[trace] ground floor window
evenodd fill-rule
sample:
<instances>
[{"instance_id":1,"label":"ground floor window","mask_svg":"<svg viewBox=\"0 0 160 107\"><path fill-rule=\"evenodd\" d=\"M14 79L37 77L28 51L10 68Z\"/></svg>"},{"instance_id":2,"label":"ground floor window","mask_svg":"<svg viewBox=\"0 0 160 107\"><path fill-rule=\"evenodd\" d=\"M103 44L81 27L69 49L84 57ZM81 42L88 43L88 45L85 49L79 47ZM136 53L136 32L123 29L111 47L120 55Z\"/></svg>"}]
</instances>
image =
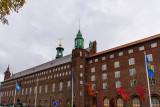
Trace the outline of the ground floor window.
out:
<instances>
[{"instance_id":1,"label":"ground floor window","mask_svg":"<svg viewBox=\"0 0 160 107\"><path fill-rule=\"evenodd\" d=\"M140 107L140 101L138 97L134 97L133 100L133 107Z\"/></svg>"},{"instance_id":2,"label":"ground floor window","mask_svg":"<svg viewBox=\"0 0 160 107\"><path fill-rule=\"evenodd\" d=\"M106 98L104 100L104 107L109 107L109 100L110 99Z\"/></svg>"},{"instance_id":3,"label":"ground floor window","mask_svg":"<svg viewBox=\"0 0 160 107\"><path fill-rule=\"evenodd\" d=\"M124 107L124 102L122 98L118 98L117 101L117 107Z\"/></svg>"},{"instance_id":4,"label":"ground floor window","mask_svg":"<svg viewBox=\"0 0 160 107\"><path fill-rule=\"evenodd\" d=\"M152 107L160 107L160 102L158 98L154 96L151 98L152 103Z\"/></svg>"}]
</instances>

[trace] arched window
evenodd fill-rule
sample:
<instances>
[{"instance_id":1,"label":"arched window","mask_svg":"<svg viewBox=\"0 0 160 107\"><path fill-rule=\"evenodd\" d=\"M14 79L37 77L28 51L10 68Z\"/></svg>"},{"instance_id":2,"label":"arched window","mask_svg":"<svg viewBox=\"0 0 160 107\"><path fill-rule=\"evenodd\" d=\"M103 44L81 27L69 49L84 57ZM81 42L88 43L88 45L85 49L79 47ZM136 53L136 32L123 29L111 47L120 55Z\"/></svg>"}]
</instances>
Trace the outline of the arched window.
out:
<instances>
[{"instance_id":1,"label":"arched window","mask_svg":"<svg viewBox=\"0 0 160 107\"><path fill-rule=\"evenodd\" d=\"M94 98L96 97L92 98L92 105L96 105L96 98Z\"/></svg>"},{"instance_id":2,"label":"arched window","mask_svg":"<svg viewBox=\"0 0 160 107\"><path fill-rule=\"evenodd\" d=\"M109 100L110 99L106 98L104 100L104 107L109 107Z\"/></svg>"},{"instance_id":3,"label":"arched window","mask_svg":"<svg viewBox=\"0 0 160 107\"><path fill-rule=\"evenodd\" d=\"M41 104L41 100L39 100L39 104Z\"/></svg>"},{"instance_id":4,"label":"arched window","mask_svg":"<svg viewBox=\"0 0 160 107\"><path fill-rule=\"evenodd\" d=\"M67 100L67 104L70 104L70 100L68 98Z\"/></svg>"},{"instance_id":5,"label":"arched window","mask_svg":"<svg viewBox=\"0 0 160 107\"><path fill-rule=\"evenodd\" d=\"M48 102L49 101L45 100L45 104L48 104Z\"/></svg>"},{"instance_id":6,"label":"arched window","mask_svg":"<svg viewBox=\"0 0 160 107\"><path fill-rule=\"evenodd\" d=\"M62 104L62 100L60 98L59 103L60 104Z\"/></svg>"},{"instance_id":7,"label":"arched window","mask_svg":"<svg viewBox=\"0 0 160 107\"><path fill-rule=\"evenodd\" d=\"M154 96L151 98L152 103L152 107L160 107L160 102L158 98Z\"/></svg>"},{"instance_id":8,"label":"arched window","mask_svg":"<svg viewBox=\"0 0 160 107\"><path fill-rule=\"evenodd\" d=\"M53 106L55 103L54 98L52 101Z\"/></svg>"},{"instance_id":9,"label":"arched window","mask_svg":"<svg viewBox=\"0 0 160 107\"><path fill-rule=\"evenodd\" d=\"M122 98L118 98L117 101L117 107L124 107L124 102Z\"/></svg>"},{"instance_id":10,"label":"arched window","mask_svg":"<svg viewBox=\"0 0 160 107\"><path fill-rule=\"evenodd\" d=\"M134 97L132 101L133 101L133 107L140 107L140 101L138 97Z\"/></svg>"}]
</instances>

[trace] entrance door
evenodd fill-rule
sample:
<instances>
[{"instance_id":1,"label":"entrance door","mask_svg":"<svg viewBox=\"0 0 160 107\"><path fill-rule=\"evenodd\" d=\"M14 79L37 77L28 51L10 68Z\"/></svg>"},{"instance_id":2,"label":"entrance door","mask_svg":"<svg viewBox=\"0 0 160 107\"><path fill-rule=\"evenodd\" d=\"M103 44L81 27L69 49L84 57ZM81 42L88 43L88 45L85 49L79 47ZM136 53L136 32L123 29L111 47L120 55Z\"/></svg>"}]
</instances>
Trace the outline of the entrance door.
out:
<instances>
[{"instance_id":1,"label":"entrance door","mask_svg":"<svg viewBox=\"0 0 160 107\"><path fill-rule=\"evenodd\" d=\"M133 107L140 107L140 101L138 97L134 97L133 100Z\"/></svg>"},{"instance_id":2,"label":"entrance door","mask_svg":"<svg viewBox=\"0 0 160 107\"><path fill-rule=\"evenodd\" d=\"M109 100L110 99L106 98L104 100L104 107L109 107Z\"/></svg>"}]
</instances>

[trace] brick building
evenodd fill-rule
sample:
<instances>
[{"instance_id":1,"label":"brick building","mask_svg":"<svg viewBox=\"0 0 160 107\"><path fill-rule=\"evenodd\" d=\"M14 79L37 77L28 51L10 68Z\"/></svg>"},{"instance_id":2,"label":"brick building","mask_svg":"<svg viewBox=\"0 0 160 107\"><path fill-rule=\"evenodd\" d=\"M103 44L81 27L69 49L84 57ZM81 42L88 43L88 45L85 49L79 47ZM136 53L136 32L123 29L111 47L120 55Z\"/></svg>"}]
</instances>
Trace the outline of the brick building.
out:
<instances>
[{"instance_id":1,"label":"brick building","mask_svg":"<svg viewBox=\"0 0 160 107\"><path fill-rule=\"evenodd\" d=\"M28 69L17 73L11 76L10 71L8 66L4 80L1 84L1 103L9 103L15 101L15 103L19 102L26 103L30 106L38 105L40 104L44 107L54 106L54 102L58 101L58 107L65 107L69 106L72 102L72 74L74 71L75 83L73 90L74 96L73 103L75 107L96 107L96 102L103 107L112 107L113 105L116 107L149 107L148 92L146 70L144 51L145 51L149 59L151 64L154 69L154 76L151 78L149 78L150 84L152 103L153 107L160 107L160 42L160 35L153 36L140 40L104 51L97 53L96 41L90 43L88 48L84 49L84 40L79 29L77 36L76 34L75 43L75 47L69 55L63 57L63 51L64 49L61 44L56 48L57 52L56 59L48 62ZM124 89L126 93L130 96L128 100L125 100L122 94L118 93L117 89ZM96 90L95 92L93 91L93 95L89 95L89 93L85 84L90 84L92 90ZM21 91L15 91L16 83L21 84ZM141 87L141 91L146 90L146 92L139 94L141 93L137 91L137 87Z\"/></svg>"}]
</instances>

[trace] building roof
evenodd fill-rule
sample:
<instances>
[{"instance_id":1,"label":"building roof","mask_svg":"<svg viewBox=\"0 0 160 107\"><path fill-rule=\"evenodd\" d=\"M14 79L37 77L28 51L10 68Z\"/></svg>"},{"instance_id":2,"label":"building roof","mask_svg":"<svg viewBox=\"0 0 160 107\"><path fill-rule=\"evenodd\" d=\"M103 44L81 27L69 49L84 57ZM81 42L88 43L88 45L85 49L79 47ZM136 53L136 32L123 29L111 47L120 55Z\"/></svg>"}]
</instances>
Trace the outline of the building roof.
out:
<instances>
[{"instance_id":1,"label":"building roof","mask_svg":"<svg viewBox=\"0 0 160 107\"><path fill-rule=\"evenodd\" d=\"M61 58L56 59L45 63L34 67L28 69L17 73L12 75L9 79L5 80L6 81L17 78L23 76L37 72L43 70L53 67L66 63L71 62L71 60L72 54L70 54Z\"/></svg>"},{"instance_id":2,"label":"building roof","mask_svg":"<svg viewBox=\"0 0 160 107\"><path fill-rule=\"evenodd\" d=\"M160 34L156 34L158 35L151 36L140 40L136 41L123 45L113 48L107 50L94 54L93 54L87 58L89 58L92 57L106 53L114 51L120 49L131 46L133 46L133 45L141 43L152 40L160 37Z\"/></svg>"},{"instance_id":3,"label":"building roof","mask_svg":"<svg viewBox=\"0 0 160 107\"><path fill-rule=\"evenodd\" d=\"M63 64L70 62L71 62L72 54L68 54L70 55L67 55L61 58L58 58L54 60L47 62L43 64L41 64L39 65L28 69L17 73L12 75L11 77L4 81L6 81L11 80L16 78L30 74L43 70L53 67ZM92 48L87 48L84 50L90 51L91 49Z\"/></svg>"}]
</instances>

